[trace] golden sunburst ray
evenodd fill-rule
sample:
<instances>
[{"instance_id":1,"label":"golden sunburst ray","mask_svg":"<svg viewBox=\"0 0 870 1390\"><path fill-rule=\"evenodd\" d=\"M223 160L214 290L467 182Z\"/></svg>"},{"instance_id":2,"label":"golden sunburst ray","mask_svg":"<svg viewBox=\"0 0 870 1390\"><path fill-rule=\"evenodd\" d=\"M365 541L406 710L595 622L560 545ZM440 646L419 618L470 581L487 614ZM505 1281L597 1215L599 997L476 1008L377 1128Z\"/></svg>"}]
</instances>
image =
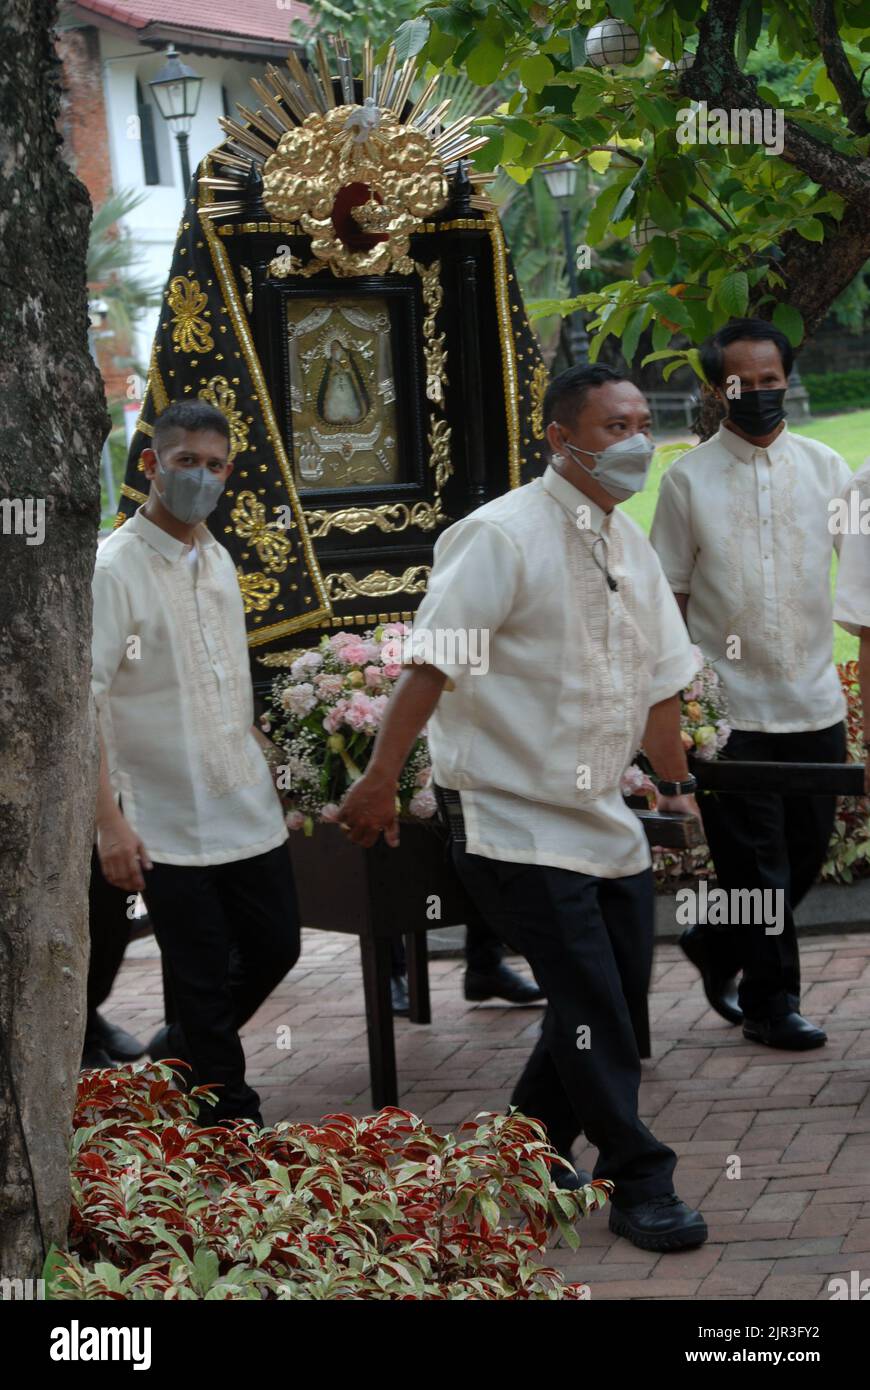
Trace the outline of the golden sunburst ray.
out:
<instances>
[{"instance_id":1,"label":"golden sunburst ray","mask_svg":"<svg viewBox=\"0 0 870 1390\"><path fill-rule=\"evenodd\" d=\"M310 164L311 173L279 174L283 158L278 146L291 132L305 130L308 144L297 147L310 155L310 140L320 140L345 171L345 183L360 182L370 187L370 202L353 218L359 228L384 230L404 245L415 218L396 201L395 182L407 177L401 154L404 140L416 140L414 159L423 158L428 178L436 177L425 202L407 185L417 222L423 205L431 217L447 204L449 179L463 166L473 208L487 210L495 206L485 191L496 175L475 170L466 161L489 141L486 135L474 133L475 113L449 123L450 99L436 100L439 73L428 79L406 114L412 88L421 68L417 57L399 64L394 44L376 65L371 40L364 40L359 80L355 83L351 50L346 36L332 35L332 54L319 38L306 68L295 51L289 52L282 68L269 64L262 79L251 78L251 87L262 105L257 109L238 104L239 119L218 118L226 139L213 156L221 177L203 177L200 182L207 201L201 210L214 220L245 212L244 196L253 163L265 177L263 198L267 208L279 220L299 221L299 186L307 178L315 182L323 178L323 158ZM332 253L321 221L311 233L315 258L306 273L313 273ZM344 256L332 260L334 273L360 273L369 267L365 256ZM368 258L383 270L389 261L379 254ZM354 172L366 168L366 179ZM311 122L327 122L322 130ZM381 173L387 181L379 190Z\"/></svg>"}]
</instances>

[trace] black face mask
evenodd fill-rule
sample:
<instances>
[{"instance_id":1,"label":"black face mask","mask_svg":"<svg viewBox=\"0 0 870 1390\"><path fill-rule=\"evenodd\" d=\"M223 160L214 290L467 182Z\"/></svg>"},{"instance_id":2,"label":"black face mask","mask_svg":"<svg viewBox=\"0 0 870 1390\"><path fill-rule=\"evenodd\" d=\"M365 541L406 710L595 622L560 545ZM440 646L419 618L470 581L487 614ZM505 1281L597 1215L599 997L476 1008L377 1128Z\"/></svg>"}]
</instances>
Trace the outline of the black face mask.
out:
<instances>
[{"instance_id":1,"label":"black face mask","mask_svg":"<svg viewBox=\"0 0 870 1390\"><path fill-rule=\"evenodd\" d=\"M771 434L785 418L783 406L786 388L743 391L740 398L730 401L729 420L748 435L757 438Z\"/></svg>"}]
</instances>

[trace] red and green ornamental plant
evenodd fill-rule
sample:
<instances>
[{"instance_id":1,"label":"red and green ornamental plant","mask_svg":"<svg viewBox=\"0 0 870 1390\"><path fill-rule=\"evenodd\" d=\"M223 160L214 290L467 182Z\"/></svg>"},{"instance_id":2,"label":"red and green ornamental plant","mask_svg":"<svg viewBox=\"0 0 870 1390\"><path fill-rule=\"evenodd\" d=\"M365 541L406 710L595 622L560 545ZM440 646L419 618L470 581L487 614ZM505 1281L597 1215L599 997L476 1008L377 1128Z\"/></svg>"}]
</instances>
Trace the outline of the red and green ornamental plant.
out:
<instances>
[{"instance_id":1,"label":"red and green ornamental plant","mask_svg":"<svg viewBox=\"0 0 870 1390\"><path fill-rule=\"evenodd\" d=\"M51 1250L45 1271L51 1298L64 1300L267 1299L283 1300L580 1299L589 1296L584 1286L568 1284L543 1262L549 1235L556 1229L572 1248L579 1244L574 1221L606 1204L611 1184L599 1181L573 1193L552 1186L548 1169L556 1156L536 1123L518 1114L484 1114L461 1128L458 1137L440 1135L411 1113L390 1107L361 1119L341 1114L326 1116L318 1125L283 1123L260 1130L250 1121L203 1129L194 1119L198 1089L186 1092L180 1077L166 1064L147 1064L84 1073L80 1079L72 1151L72 1204L68 1251Z\"/></svg>"}]
</instances>

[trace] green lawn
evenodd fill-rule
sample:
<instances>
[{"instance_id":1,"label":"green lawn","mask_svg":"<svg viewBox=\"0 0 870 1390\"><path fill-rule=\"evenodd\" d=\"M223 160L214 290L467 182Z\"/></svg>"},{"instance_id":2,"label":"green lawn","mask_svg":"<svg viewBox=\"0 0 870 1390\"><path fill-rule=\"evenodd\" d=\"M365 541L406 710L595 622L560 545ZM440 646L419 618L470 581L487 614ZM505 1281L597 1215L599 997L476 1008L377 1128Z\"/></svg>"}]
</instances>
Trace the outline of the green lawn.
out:
<instances>
[{"instance_id":1,"label":"green lawn","mask_svg":"<svg viewBox=\"0 0 870 1390\"><path fill-rule=\"evenodd\" d=\"M794 432L819 440L838 451L854 471L861 467L870 453L870 409L810 420L794 428ZM672 442L662 449L657 451L653 461L648 484L644 491L623 504L623 509L648 533L650 529L662 476L677 454ZM837 663L858 658L858 640L834 624L834 655ZM831 582L834 583L836 561L832 559ZM691 440L687 435L686 448L691 447Z\"/></svg>"}]
</instances>

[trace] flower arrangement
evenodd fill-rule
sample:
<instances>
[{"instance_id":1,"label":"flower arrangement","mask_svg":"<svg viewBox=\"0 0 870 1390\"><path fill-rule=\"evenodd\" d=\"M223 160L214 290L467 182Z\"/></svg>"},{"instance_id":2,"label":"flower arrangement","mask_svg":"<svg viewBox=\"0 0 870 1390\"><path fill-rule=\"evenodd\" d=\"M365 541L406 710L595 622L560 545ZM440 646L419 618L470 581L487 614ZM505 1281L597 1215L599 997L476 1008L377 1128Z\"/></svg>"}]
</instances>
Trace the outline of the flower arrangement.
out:
<instances>
[{"instance_id":1,"label":"flower arrangement","mask_svg":"<svg viewBox=\"0 0 870 1390\"><path fill-rule=\"evenodd\" d=\"M681 738L687 754L705 760L712 760L726 744L731 732L727 719L727 708L719 676L709 663L705 662L700 648L692 646L699 668L690 684L680 694L680 724ZM634 762L623 775L620 788L625 796L653 798L655 791L655 785L642 767Z\"/></svg>"},{"instance_id":2,"label":"flower arrangement","mask_svg":"<svg viewBox=\"0 0 870 1390\"><path fill-rule=\"evenodd\" d=\"M359 634L345 631L321 638L320 645L298 656L288 671L275 678L261 726L286 759L278 771L276 782L289 804L286 820L289 828L311 834L316 822L335 822L343 795L365 770L391 694L401 671L401 649L411 630L405 623L390 623ZM425 731L414 744L399 779L397 813L425 821L433 816L437 807L430 785L431 769Z\"/></svg>"},{"instance_id":3,"label":"flower arrangement","mask_svg":"<svg viewBox=\"0 0 870 1390\"><path fill-rule=\"evenodd\" d=\"M711 665L704 661L700 648L693 646L693 651L699 663L699 669L689 686L681 692L681 737L687 753L704 760L712 760L726 744L731 732L727 719L727 710L722 686L718 675Z\"/></svg>"},{"instance_id":4,"label":"flower arrangement","mask_svg":"<svg viewBox=\"0 0 870 1390\"><path fill-rule=\"evenodd\" d=\"M870 797L840 797L838 801L836 818L826 860L820 872L820 882L847 883L870 875ZM713 868L707 845L701 845L692 849L678 852L655 847L652 852L654 874L658 888L668 887L676 882L690 878L713 878ZM862 706L858 678L857 662L851 661L837 666L847 705L847 759L851 762L864 763Z\"/></svg>"},{"instance_id":5,"label":"flower arrangement","mask_svg":"<svg viewBox=\"0 0 870 1390\"><path fill-rule=\"evenodd\" d=\"M56 1300L387 1300L580 1300L589 1297L588 1287L564 1282L560 1271L545 1264L548 1238L557 1231L572 1249L580 1245L575 1222L605 1205L613 1185L601 1179L575 1191L561 1191L550 1182L550 1168L557 1158L537 1123L520 1115L481 1114L453 1136L439 1134L410 1112L391 1108L360 1118L335 1113L316 1123L284 1123L260 1129L248 1121L204 1129L194 1118L200 1087L186 1093L180 1072L164 1064L151 1063L87 1072L79 1080L72 1146L72 1198L67 1252L51 1247L43 1272L49 1297Z\"/></svg>"},{"instance_id":6,"label":"flower arrangement","mask_svg":"<svg viewBox=\"0 0 870 1390\"><path fill-rule=\"evenodd\" d=\"M828 849L828 856L821 872L822 880L850 883L857 877L865 877L870 871L870 797L843 797L838 799L834 829ZM847 762L864 763L862 704L858 679L858 663L851 661L838 667L842 687L847 703L846 725L847 733Z\"/></svg>"}]
</instances>

